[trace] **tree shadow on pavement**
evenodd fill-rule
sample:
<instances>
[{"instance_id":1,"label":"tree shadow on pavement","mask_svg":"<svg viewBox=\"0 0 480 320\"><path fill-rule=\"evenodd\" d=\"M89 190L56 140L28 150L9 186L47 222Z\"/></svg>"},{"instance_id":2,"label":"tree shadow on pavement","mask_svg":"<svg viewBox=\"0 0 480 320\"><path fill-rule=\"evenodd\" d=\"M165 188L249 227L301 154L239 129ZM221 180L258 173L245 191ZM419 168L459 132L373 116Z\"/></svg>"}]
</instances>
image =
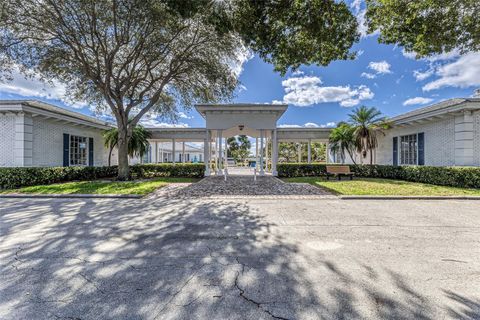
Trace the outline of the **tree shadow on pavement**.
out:
<instances>
[{"instance_id":1,"label":"tree shadow on pavement","mask_svg":"<svg viewBox=\"0 0 480 320\"><path fill-rule=\"evenodd\" d=\"M356 319L360 318L405 319L435 319L436 304L417 291L407 279L390 270L357 265L348 272L322 254L305 254L299 244L274 231L276 225L246 203L227 201L202 201L171 199L150 200L74 200L9 201L0 208L0 318L5 319L278 319ZM479 315L478 301L445 291L448 298L465 306L462 311L448 310L450 316L465 319ZM387 279L380 285L379 278Z\"/></svg>"}]
</instances>

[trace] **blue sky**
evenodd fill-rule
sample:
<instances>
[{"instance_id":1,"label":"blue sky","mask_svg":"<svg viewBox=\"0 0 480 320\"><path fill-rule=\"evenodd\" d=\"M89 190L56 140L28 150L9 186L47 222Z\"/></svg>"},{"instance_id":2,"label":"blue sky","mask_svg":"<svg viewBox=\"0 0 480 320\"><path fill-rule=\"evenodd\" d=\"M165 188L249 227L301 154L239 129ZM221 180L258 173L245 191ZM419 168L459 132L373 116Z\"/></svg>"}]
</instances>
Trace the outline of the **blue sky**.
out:
<instances>
[{"instance_id":1,"label":"blue sky","mask_svg":"<svg viewBox=\"0 0 480 320\"><path fill-rule=\"evenodd\" d=\"M254 56L245 61L240 77L241 85L238 89L234 102L269 103L287 103L291 106L278 123L284 126L332 126L339 121L345 120L353 108L363 105L376 107L389 117L454 97L471 97L475 88L480 87L480 53L471 53L461 56L455 52L425 59L417 60L410 54L404 52L400 46L378 44L376 35L364 36L352 49L359 53L357 59L349 61L336 61L326 67L310 66L303 66L296 72L289 72L283 77L273 71L273 66ZM92 111L88 107L70 103L63 98L64 88L61 84L48 87L35 80L27 80L15 73L14 82L0 83L0 99L38 99L76 111L91 115ZM144 121L144 125L204 127L204 120L193 110L182 110L178 123L170 123L153 115ZM362 14L360 7L352 7L361 20Z\"/></svg>"}]
</instances>

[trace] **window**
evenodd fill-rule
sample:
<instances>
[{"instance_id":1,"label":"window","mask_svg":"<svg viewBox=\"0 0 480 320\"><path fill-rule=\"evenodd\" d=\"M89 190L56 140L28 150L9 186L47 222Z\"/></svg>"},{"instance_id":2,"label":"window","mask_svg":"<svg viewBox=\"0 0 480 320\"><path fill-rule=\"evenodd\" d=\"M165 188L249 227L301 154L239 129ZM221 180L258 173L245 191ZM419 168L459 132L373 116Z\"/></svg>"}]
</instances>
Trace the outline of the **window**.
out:
<instances>
[{"instance_id":1,"label":"window","mask_svg":"<svg viewBox=\"0 0 480 320\"><path fill-rule=\"evenodd\" d=\"M417 139L417 134L411 134L413 135L400 136L400 165L416 165L417 163L418 146Z\"/></svg>"},{"instance_id":2,"label":"window","mask_svg":"<svg viewBox=\"0 0 480 320\"><path fill-rule=\"evenodd\" d=\"M86 166L87 164L87 138L85 137L76 136L70 135L70 149L69 147L70 152L69 157L70 165L73 166Z\"/></svg>"}]
</instances>

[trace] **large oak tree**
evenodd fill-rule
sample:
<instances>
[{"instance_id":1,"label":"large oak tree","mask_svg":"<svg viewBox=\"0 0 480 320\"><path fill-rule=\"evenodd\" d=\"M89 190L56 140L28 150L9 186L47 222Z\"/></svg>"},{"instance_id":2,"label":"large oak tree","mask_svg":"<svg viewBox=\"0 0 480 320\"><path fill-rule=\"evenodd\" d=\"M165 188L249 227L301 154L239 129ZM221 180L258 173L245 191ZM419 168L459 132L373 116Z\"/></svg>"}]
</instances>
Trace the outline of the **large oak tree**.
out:
<instances>
[{"instance_id":1,"label":"large oak tree","mask_svg":"<svg viewBox=\"0 0 480 320\"><path fill-rule=\"evenodd\" d=\"M418 57L422 57L458 50L462 53L480 50L480 0L417 0L413 1L399 0L367 0L367 21L370 33L379 30L379 41L388 44L401 44L407 51L416 53Z\"/></svg>"},{"instance_id":2,"label":"large oak tree","mask_svg":"<svg viewBox=\"0 0 480 320\"><path fill-rule=\"evenodd\" d=\"M270 0L260 1L248 0L226 1L204 0L181 1L171 0L3 0L0 9L0 58L3 74L15 67L25 72L34 72L47 80L58 80L68 85L68 94L76 100L87 102L110 111L117 123L118 133L119 179L128 179L128 142L136 125L146 113L155 112L161 115L175 114L177 105L189 107L196 102L213 102L230 99L237 84L238 74L234 70L246 48L253 50L283 73L302 64L327 64L334 60L354 58L350 48L358 38L356 20L342 1L326 0Z\"/></svg>"}]
</instances>

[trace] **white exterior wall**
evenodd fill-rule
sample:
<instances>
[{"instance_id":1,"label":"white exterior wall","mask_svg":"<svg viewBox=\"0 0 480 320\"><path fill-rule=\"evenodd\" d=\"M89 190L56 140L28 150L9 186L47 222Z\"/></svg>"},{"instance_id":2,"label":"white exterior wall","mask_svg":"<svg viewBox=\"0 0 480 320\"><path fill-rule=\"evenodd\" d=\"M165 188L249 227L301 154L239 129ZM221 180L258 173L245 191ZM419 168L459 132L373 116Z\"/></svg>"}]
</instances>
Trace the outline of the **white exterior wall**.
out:
<instances>
[{"instance_id":1,"label":"white exterior wall","mask_svg":"<svg viewBox=\"0 0 480 320\"><path fill-rule=\"evenodd\" d=\"M108 157L108 150L104 148L104 144L101 130L97 129L74 125L69 123L52 120L41 117L33 117L33 161L32 165L41 167L50 166L63 166L63 134L67 133L71 135L83 136L88 138L92 137L94 141L94 166L100 166L107 165ZM112 164L116 164L116 151L112 157Z\"/></svg>"},{"instance_id":2,"label":"white exterior wall","mask_svg":"<svg viewBox=\"0 0 480 320\"><path fill-rule=\"evenodd\" d=\"M379 146L376 153L376 164L384 164L393 165L393 137L399 137L405 135L414 134L424 132L425 136L425 165L430 166L451 166L455 165L455 119L453 116L446 119L424 123L416 125L412 125L400 128L396 127L387 131L385 136L379 135ZM400 138L398 143L400 144Z\"/></svg>"},{"instance_id":3,"label":"white exterior wall","mask_svg":"<svg viewBox=\"0 0 480 320\"><path fill-rule=\"evenodd\" d=\"M14 152L15 144L15 114L0 114L0 167L11 167L15 166L15 156Z\"/></svg>"},{"instance_id":4,"label":"white exterior wall","mask_svg":"<svg viewBox=\"0 0 480 320\"><path fill-rule=\"evenodd\" d=\"M403 127L396 127L387 131L385 136L380 135L378 139L379 143L379 147L376 151L376 164L393 165L393 137L397 137L424 132L425 136L425 165L430 166L480 166L480 112L477 112L472 115L462 116L452 116L438 121L434 121ZM465 119L473 119L473 127L467 123L470 127L466 128L464 124ZM466 158L465 155L472 155Z\"/></svg>"},{"instance_id":5,"label":"white exterior wall","mask_svg":"<svg viewBox=\"0 0 480 320\"><path fill-rule=\"evenodd\" d=\"M478 166L480 166L480 111L478 111L473 114L473 129L474 135L473 152L474 150L473 159L474 163Z\"/></svg>"}]
</instances>

